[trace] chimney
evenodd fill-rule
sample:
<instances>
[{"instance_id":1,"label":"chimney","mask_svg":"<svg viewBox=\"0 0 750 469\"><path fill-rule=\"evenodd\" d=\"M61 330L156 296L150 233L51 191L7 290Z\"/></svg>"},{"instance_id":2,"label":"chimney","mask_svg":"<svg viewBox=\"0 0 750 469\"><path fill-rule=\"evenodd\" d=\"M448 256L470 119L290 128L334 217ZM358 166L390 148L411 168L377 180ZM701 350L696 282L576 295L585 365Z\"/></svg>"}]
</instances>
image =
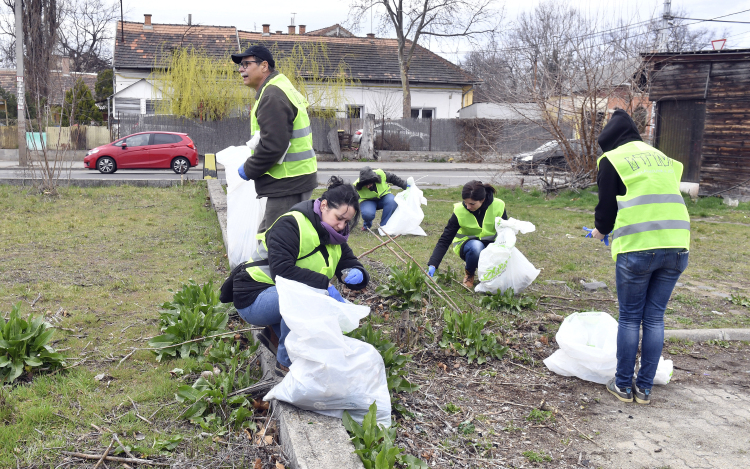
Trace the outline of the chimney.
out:
<instances>
[{"instance_id":1,"label":"chimney","mask_svg":"<svg viewBox=\"0 0 750 469\"><path fill-rule=\"evenodd\" d=\"M144 30L153 30L153 27L151 21L152 14L144 14L144 27L143 25Z\"/></svg>"},{"instance_id":2,"label":"chimney","mask_svg":"<svg viewBox=\"0 0 750 469\"><path fill-rule=\"evenodd\" d=\"M263 31L262 35L266 36L270 35L270 24L264 24L262 25Z\"/></svg>"},{"instance_id":3,"label":"chimney","mask_svg":"<svg viewBox=\"0 0 750 469\"><path fill-rule=\"evenodd\" d=\"M192 14L188 14L188 19L187 24L190 26L192 23Z\"/></svg>"},{"instance_id":4,"label":"chimney","mask_svg":"<svg viewBox=\"0 0 750 469\"><path fill-rule=\"evenodd\" d=\"M299 25L299 34L301 35L306 33L306 25Z\"/></svg>"},{"instance_id":5,"label":"chimney","mask_svg":"<svg viewBox=\"0 0 750 469\"><path fill-rule=\"evenodd\" d=\"M295 26L293 25L289 25L288 28L288 34L290 35L294 35L295 33Z\"/></svg>"},{"instance_id":6,"label":"chimney","mask_svg":"<svg viewBox=\"0 0 750 469\"><path fill-rule=\"evenodd\" d=\"M275 30L275 34L280 35L284 34L283 33L281 30L277 30L276 32Z\"/></svg>"},{"instance_id":7,"label":"chimney","mask_svg":"<svg viewBox=\"0 0 750 469\"><path fill-rule=\"evenodd\" d=\"M369 39L375 38L375 34L373 33L368 33L366 34L367 38L371 38Z\"/></svg>"}]
</instances>

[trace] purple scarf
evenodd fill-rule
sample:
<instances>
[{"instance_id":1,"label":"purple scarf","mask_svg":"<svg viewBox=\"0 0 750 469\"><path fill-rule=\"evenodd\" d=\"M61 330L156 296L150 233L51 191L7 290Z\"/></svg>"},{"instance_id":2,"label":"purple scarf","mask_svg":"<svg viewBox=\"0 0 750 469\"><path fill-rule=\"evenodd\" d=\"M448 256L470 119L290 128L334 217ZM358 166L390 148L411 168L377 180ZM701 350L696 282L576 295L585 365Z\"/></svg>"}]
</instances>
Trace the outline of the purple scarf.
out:
<instances>
[{"instance_id":1,"label":"purple scarf","mask_svg":"<svg viewBox=\"0 0 750 469\"><path fill-rule=\"evenodd\" d=\"M348 223L345 227L343 233L338 232L331 226L322 220L322 215L320 207L321 203L320 199L316 199L314 202L314 211L321 219L320 223L323 228L328 232L330 244L336 245L340 245L347 242L350 231Z\"/></svg>"}]
</instances>

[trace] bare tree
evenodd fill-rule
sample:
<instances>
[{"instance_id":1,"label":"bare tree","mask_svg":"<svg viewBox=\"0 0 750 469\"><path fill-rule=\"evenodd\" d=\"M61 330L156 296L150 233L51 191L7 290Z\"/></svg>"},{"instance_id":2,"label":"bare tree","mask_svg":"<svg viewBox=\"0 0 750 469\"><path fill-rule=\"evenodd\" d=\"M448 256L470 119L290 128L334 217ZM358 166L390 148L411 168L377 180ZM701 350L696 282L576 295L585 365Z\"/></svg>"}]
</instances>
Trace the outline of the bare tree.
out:
<instances>
[{"instance_id":1,"label":"bare tree","mask_svg":"<svg viewBox=\"0 0 750 469\"><path fill-rule=\"evenodd\" d=\"M395 32L398 43L398 56L403 94L403 118L411 118L411 99L409 79L409 72L417 45L423 37L433 37L438 39L461 38L472 40L495 31L500 18L499 14L494 8L495 0L351 0L349 16L350 25L356 32L360 25L368 20L371 14L377 17L380 33Z\"/></svg>"},{"instance_id":2,"label":"bare tree","mask_svg":"<svg viewBox=\"0 0 750 469\"><path fill-rule=\"evenodd\" d=\"M71 58L71 71L80 72L98 72L111 66L112 52L111 47L115 32L111 25L119 15L119 4L113 1L109 3L105 0L73 0L67 6L66 19L63 23L60 32L60 48L63 55Z\"/></svg>"},{"instance_id":3,"label":"bare tree","mask_svg":"<svg viewBox=\"0 0 750 469\"><path fill-rule=\"evenodd\" d=\"M374 114L377 121L398 116L398 112L401 107L399 93L386 89L378 90L371 94L368 100L365 104L368 113Z\"/></svg>"}]
</instances>

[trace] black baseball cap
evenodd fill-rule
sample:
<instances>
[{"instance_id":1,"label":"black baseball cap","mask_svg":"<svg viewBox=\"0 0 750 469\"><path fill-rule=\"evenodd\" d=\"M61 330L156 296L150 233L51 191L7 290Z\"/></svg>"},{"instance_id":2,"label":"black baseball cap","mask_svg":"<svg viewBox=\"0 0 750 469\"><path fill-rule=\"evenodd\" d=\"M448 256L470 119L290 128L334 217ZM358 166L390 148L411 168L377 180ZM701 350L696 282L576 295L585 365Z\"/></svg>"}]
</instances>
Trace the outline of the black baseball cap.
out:
<instances>
[{"instance_id":1,"label":"black baseball cap","mask_svg":"<svg viewBox=\"0 0 750 469\"><path fill-rule=\"evenodd\" d=\"M270 67L275 68L275 62L271 53L265 46L261 45L254 45L249 47L243 52L239 54L232 54L231 57L234 63L240 64L243 58L250 56L256 57L257 59L268 62Z\"/></svg>"}]
</instances>

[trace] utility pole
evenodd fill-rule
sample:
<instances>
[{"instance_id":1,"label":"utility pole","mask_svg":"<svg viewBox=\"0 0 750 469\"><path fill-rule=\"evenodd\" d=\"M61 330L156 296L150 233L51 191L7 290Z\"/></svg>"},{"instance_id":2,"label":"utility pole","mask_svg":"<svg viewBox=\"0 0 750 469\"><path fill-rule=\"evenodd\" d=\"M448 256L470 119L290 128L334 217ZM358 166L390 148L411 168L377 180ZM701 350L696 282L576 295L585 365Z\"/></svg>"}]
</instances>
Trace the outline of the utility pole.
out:
<instances>
[{"instance_id":1,"label":"utility pole","mask_svg":"<svg viewBox=\"0 0 750 469\"><path fill-rule=\"evenodd\" d=\"M664 0L664 9L662 19L662 27L660 31L659 52L668 52L668 41L670 24L672 20L671 11L671 0Z\"/></svg>"},{"instance_id":2,"label":"utility pole","mask_svg":"<svg viewBox=\"0 0 750 469\"><path fill-rule=\"evenodd\" d=\"M25 116L25 97L24 74L23 20L22 0L16 0L15 5L15 25L16 47L17 81L17 119L18 141L18 153L19 165L23 167L27 166Z\"/></svg>"}]
</instances>

